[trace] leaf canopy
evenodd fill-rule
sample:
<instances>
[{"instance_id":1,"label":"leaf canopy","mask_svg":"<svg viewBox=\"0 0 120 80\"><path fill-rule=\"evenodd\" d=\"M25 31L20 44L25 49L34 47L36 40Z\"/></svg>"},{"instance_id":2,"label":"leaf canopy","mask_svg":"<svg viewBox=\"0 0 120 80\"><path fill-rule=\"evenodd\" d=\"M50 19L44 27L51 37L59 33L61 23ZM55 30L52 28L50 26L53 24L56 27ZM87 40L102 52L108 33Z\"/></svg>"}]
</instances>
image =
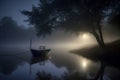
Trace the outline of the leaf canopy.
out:
<instances>
[{"instance_id":1,"label":"leaf canopy","mask_svg":"<svg viewBox=\"0 0 120 80\"><path fill-rule=\"evenodd\" d=\"M22 11L23 14L29 17L28 18L29 23L35 26L38 34L39 36L49 34L51 34L52 31L56 29L60 29L61 28L75 33L79 33L81 31L86 31L91 32L93 27L95 27L96 30L97 28L97 24L101 24L104 20L107 17L114 16L111 14L115 11L119 12L118 8L120 7L120 1L118 0L39 0L39 5L37 6L32 5L32 11L25 11L27 10Z\"/></svg>"}]
</instances>

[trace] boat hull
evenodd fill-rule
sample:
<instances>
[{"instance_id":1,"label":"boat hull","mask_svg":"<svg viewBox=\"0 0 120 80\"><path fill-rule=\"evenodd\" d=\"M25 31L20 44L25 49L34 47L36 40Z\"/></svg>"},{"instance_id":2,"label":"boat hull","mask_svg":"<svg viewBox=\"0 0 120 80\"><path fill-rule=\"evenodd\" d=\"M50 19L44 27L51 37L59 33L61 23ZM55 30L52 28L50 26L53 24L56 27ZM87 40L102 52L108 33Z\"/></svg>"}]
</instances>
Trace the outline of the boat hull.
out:
<instances>
[{"instance_id":1,"label":"boat hull","mask_svg":"<svg viewBox=\"0 0 120 80\"><path fill-rule=\"evenodd\" d=\"M47 56L49 54L50 50L51 49L41 50L37 50L31 49L32 54L34 57Z\"/></svg>"}]
</instances>

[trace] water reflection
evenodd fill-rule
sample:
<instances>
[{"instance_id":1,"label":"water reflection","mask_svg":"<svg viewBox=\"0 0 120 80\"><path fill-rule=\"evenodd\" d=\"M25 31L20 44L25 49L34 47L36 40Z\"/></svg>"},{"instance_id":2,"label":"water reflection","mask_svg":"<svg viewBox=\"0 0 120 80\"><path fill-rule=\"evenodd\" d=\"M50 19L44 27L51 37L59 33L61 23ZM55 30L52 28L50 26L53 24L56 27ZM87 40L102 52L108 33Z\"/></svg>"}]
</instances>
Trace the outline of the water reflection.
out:
<instances>
[{"instance_id":1,"label":"water reflection","mask_svg":"<svg viewBox=\"0 0 120 80\"><path fill-rule=\"evenodd\" d=\"M0 72L1 72L6 75L8 75L12 73L12 72L18 68L18 66L23 65L24 62L19 58L14 56L0 56Z\"/></svg>"},{"instance_id":2,"label":"water reflection","mask_svg":"<svg viewBox=\"0 0 120 80\"><path fill-rule=\"evenodd\" d=\"M32 57L31 60L30 64L32 65L33 64L39 63L40 65L44 65L46 61L50 59L50 56L41 56L37 57Z\"/></svg>"},{"instance_id":3,"label":"water reflection","mask_svg":"<svg viewBox=\"0 0 120 80\"><path fill-rule=\"evenodd\" d=\"M99 71L99 75L103 76L105 78L102 80L116 80L111 78L112 77L110 76L114 74L111 74L114 70L113 68L107 69L109 70L103 69L107 66L104 64L104 65L99 62L93 61L84 57L73 54L71 54L68 52L63 50L57 49L52 49L51 55L46 57L37 57L39 58L32 57L30 51L25 51L25 50L21 51L24 52L26 53L21 53L20 54L21 50L18 49L10 51L9 49L9 51L5 49L5 50L0 51L0 80L37 80L35 79L40 80L86 80L95 78L96 75L96 80L98 76L97 75ZM120 74L118 71L114 71L119 75ZM17 51L18 52L20 53L18 55Z\"/></svg>"},{"instance_id":4,"label":"water reflection","mask_svg":"<svg viewBox=\"0 0 120 80\"><path fill-rule=\"evenodd\" d=\"M32 67L31 69L32 65L39 63L40 66L44 65L42 66L44 66L47 61L48 59L49 61L50 56L44 56L34 57L32 56L30 63L30 76L32 72L31 71Z\"/></svg>"},{"instance_id":5,"label":"water reflection","mask_svg":"<svg viewBox=\"0 0 120 80\"><path fill-rule=\"evenodd\" d=\"M88 62L85 60L81 61L82 64L81 64L84 70L85 69L88 67Z\"/></svg>"},{"instance_id":6,"label":"water reflection","mask_svg":"<svg viewBox=\"0 0 120 80\"><path fill-rule=\"evenodd\" d=\"M97 72L93 78L93 80L119 80L120 76L119 78L120 74L120 64L118 62L120 59L120 55L119 54L115 52L113 55L113 53L103 52L105 53L99 52L98 51L100 50L94 50L96 49L93 50L93 48L90 49L91 51L90 53L89 51L90 50L86 48L86 50L89 50L87 51L86 52L87 53L82 53L85 52L85 50L84 48L83 51L81 48L81 51L77 50L73 51L73 53L79 55L79 56L83 56L95 62L99 62L100 64L100 66ZM114 73L118 76L113 76L115 77L111 76L115 74L111 72L115 70L117 69L118 70ZM108 68L111 67L112 71L109 71ZM86 66L86 63L83 63L84 66ZM92 51L93 51L93 53L91 53ZM96 53L97 52L99 53Z\"/></svg>"}]
</instances>

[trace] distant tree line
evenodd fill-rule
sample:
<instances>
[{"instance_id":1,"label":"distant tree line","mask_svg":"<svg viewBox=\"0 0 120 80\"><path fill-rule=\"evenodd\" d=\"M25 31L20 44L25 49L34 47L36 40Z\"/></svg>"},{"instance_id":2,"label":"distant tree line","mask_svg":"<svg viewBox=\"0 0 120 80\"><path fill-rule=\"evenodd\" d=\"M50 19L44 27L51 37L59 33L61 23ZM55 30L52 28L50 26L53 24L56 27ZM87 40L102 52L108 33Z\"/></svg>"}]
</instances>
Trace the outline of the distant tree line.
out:
<instances>
[{"instance_id":1,"label":"distant tree line","mask_svg":"<svg viewBox=\"0 0 120 80\"><path fill-rule=\"evenodd\" d=\"M0 43L4 43L2 44L6 43L15 42L20 42L25 41L31 38L31 37L35 35L34 31L35 30L31 27L27 29L24 28L24 26L20 26L15 22L17 21L15 21L10 17L6 16L1 19L0 20Z\"/></svg>"}]
</instances>

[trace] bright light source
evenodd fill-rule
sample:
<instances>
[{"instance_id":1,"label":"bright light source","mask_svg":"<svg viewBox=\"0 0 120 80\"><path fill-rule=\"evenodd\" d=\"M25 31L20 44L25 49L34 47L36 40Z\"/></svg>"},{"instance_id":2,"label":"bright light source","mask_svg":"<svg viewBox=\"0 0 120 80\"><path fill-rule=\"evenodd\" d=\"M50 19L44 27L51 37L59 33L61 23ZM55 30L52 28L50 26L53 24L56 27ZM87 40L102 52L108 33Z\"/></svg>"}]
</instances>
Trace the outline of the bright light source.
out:
<instances>
[{"instance_id":1,"label":"bright light source","mask_svg":"<svg viewBox=\"0 0 120 80\"><path fill-rule=\"evenodd\" d=\"M88 39L89 37L90 36L86 33L85 32L82 36L83 39Z\"/></svg>"},{"instance_id":2,"label":"bright light source","mask_svg":"<svg viewBox=\"0 0 120 80\"><path fill-rule=\"evenodd\" d=\"M85 68L87 67L87 62L85 61L82 62L82 67Z\"/></svg>"},{"instance_id":3,"label":"bright light source","mask_svg":"<svg viewBox=\"0 0 120 80\"><path fill-rule=\"evenodd\" d=\"M90 40L90 34L88 33L83 33L79 35L79 40L84 40L82 41L86 40Z\"/></svg>"}]
</instances>

